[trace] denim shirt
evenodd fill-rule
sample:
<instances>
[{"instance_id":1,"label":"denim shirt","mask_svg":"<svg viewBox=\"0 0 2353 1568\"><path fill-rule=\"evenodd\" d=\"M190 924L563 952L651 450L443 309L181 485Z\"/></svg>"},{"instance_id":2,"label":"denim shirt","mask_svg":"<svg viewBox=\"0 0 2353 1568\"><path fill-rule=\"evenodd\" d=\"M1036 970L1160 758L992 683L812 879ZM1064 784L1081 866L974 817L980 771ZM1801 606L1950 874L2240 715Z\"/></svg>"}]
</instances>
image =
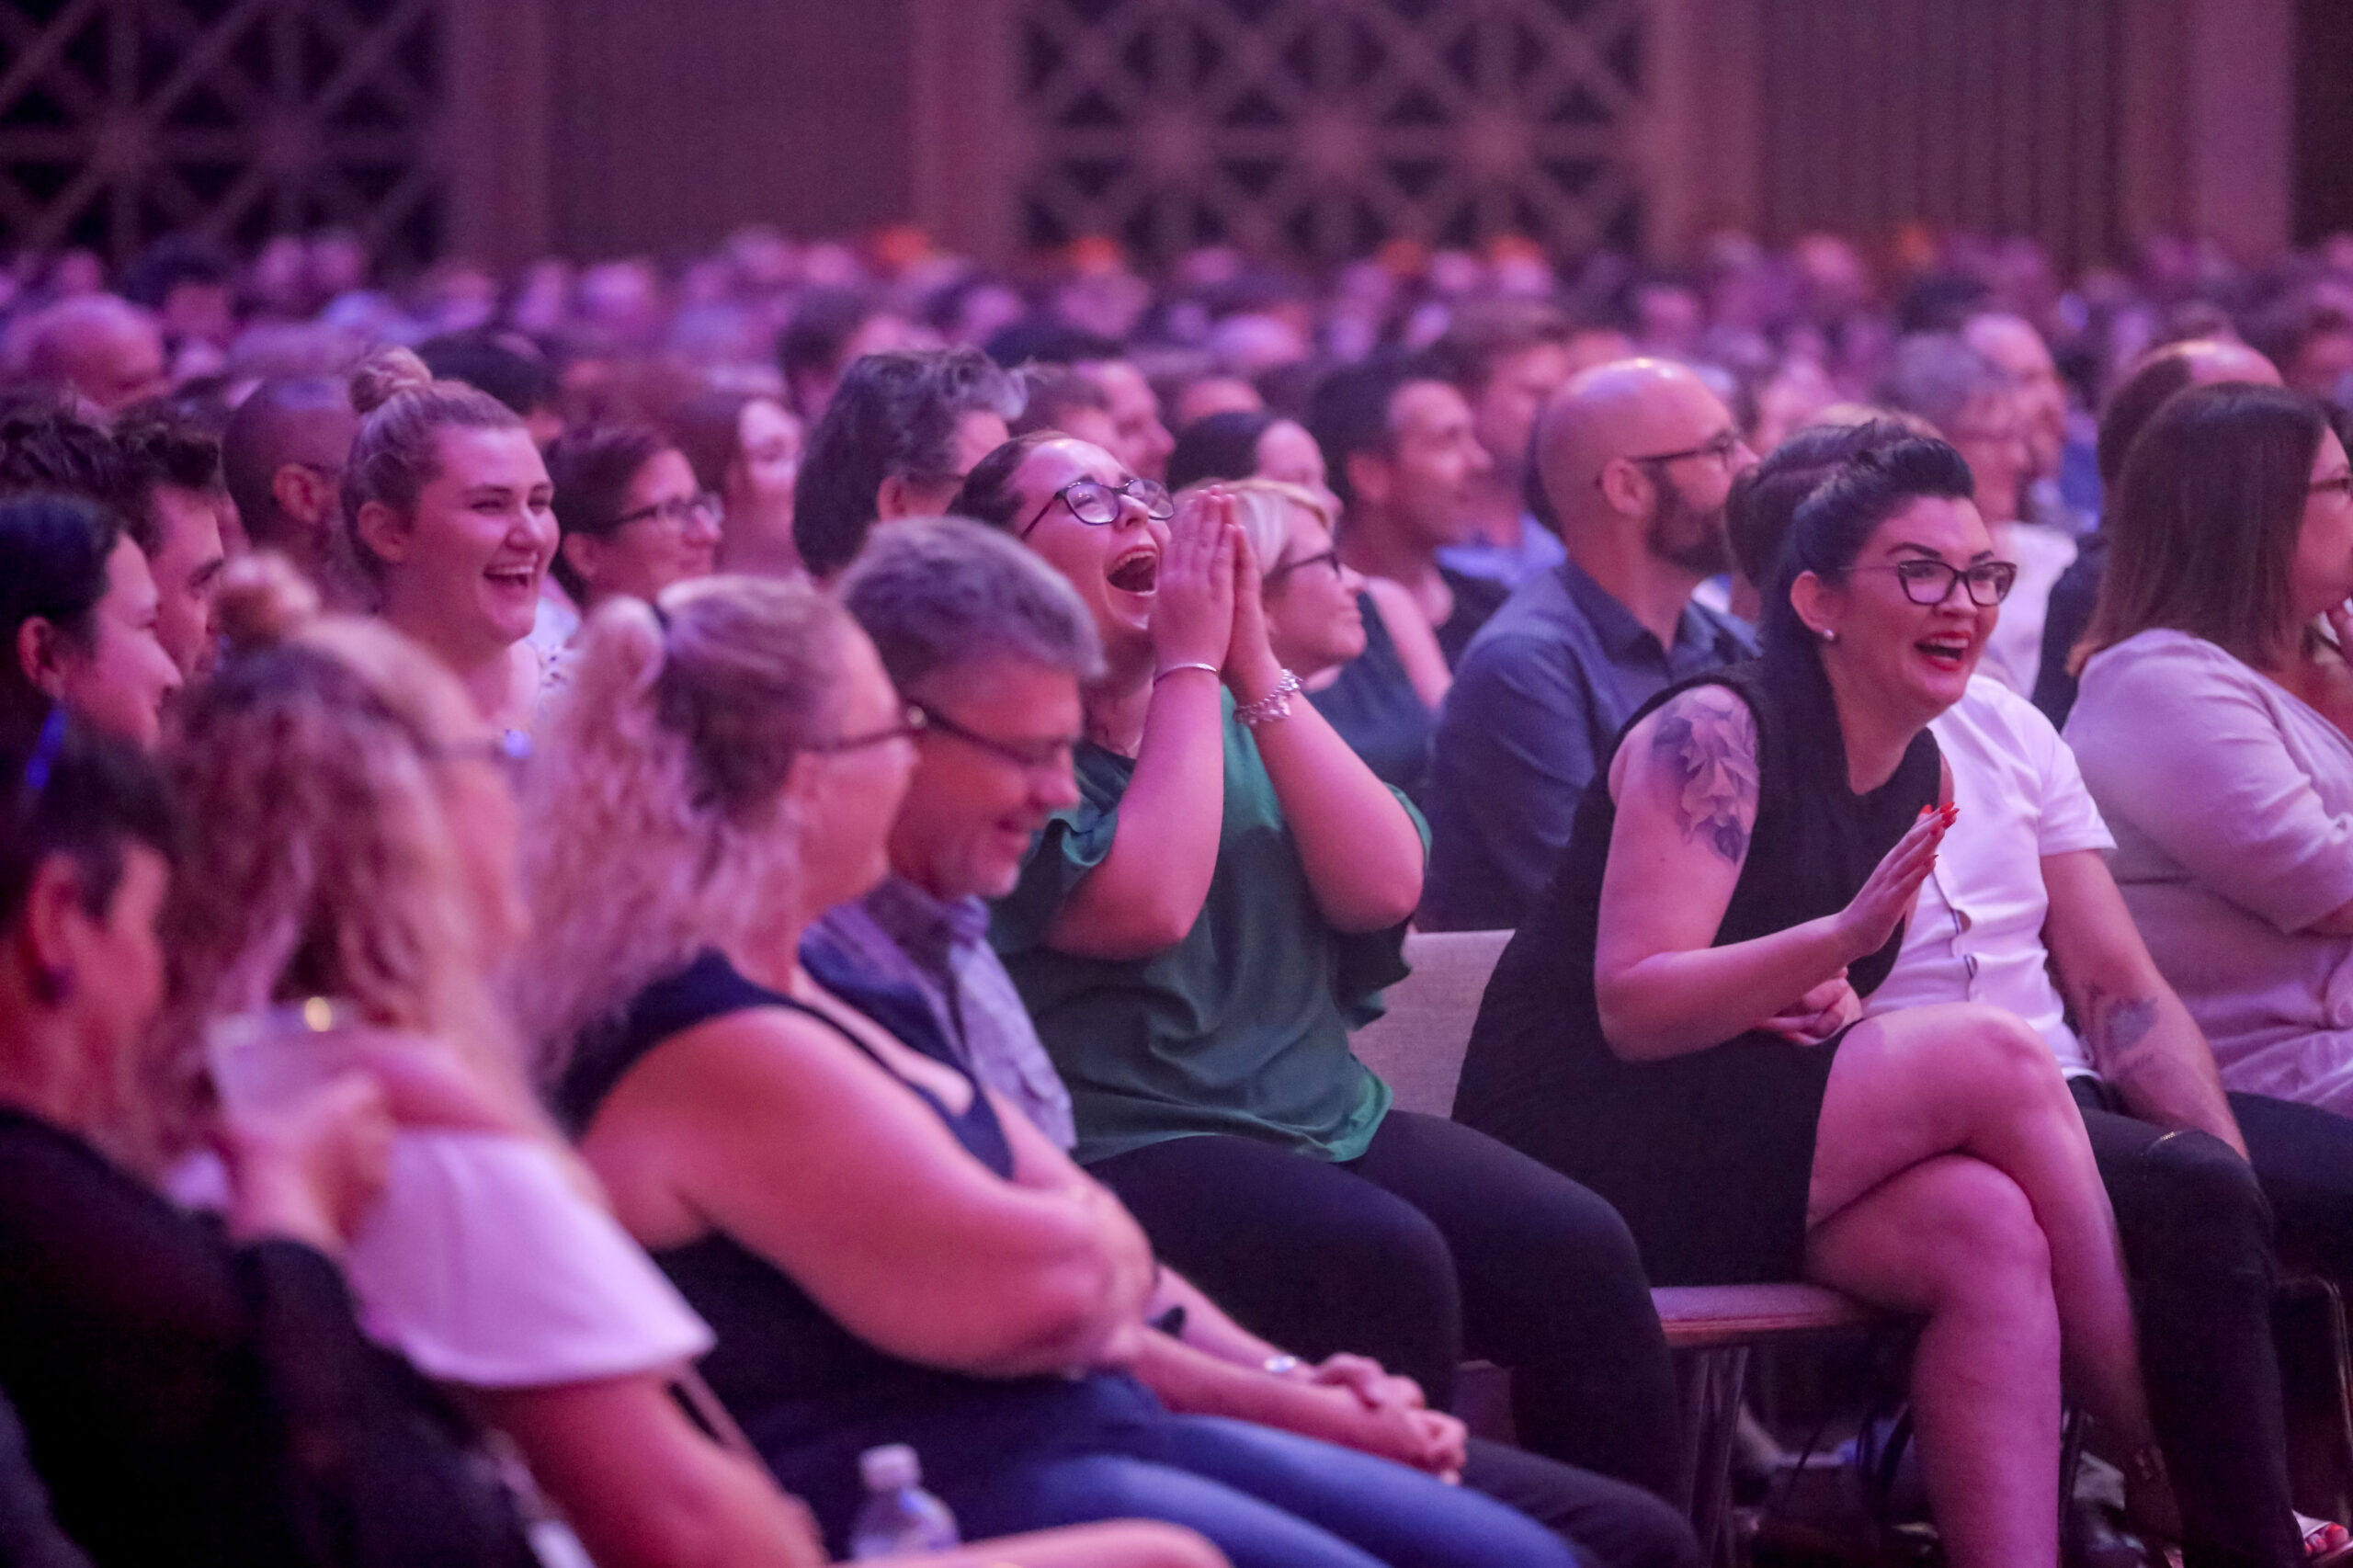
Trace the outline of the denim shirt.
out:
<instances>
[{"instance_id":1,"label":"denim shirt","mask_svg":"<svg viewBox=\"0 0 2353 1568\"><path fill-rule=\"evenodd\" d=\"M1521 585L1473 640L1459 666L1439 722L1427 803L1432 846L1419 926L1427 930L1516 927L1549 882L1599 757L1643 702L1673 683L1754 655L1755 637L1745 623L1695 602L1686 605L1667 647L1571 560Z\"/></svg>"}]
</instances>

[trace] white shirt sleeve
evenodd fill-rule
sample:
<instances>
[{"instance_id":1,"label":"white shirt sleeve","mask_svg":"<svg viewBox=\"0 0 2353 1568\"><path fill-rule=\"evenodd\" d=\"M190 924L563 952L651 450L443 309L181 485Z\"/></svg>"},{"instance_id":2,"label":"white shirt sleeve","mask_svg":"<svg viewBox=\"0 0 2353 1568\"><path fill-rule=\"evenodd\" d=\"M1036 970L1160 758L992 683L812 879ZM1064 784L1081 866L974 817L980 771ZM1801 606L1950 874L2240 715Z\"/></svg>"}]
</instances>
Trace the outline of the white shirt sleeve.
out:
<instances>
[{"instance_id":1,"label":"white shirt sleeve","mask_svg":"<svg viewBox=\"0 0 2353 1568\"><path fill-rule=\"evenodd\" d=\"M2029 760L2040 785L2037 835L2039 855L2045 858L2089 849L2104 852L2115 847L2113 837L2086 785L2075 755L2046 716L2028 701L2004 690L2003 711L2017 739L2018 755Z\"/></svg>"},{"instance_id":2,"label":"white shirt sleeve","mask_svg":"<svg viewBox=\"0 0 2353 1568\"><path fill-rule=\"evenodd\" d=\"M384 1195L348 1247L345 1264L369 1332L435 1379L483 1388L537 1387L673 1369L704 1354L713 1343L710 1332L619 1223L572 1187L551 1153L524 1137L474 1132L403 1131L395 1137Z\"/></svg>"}]
</instances>

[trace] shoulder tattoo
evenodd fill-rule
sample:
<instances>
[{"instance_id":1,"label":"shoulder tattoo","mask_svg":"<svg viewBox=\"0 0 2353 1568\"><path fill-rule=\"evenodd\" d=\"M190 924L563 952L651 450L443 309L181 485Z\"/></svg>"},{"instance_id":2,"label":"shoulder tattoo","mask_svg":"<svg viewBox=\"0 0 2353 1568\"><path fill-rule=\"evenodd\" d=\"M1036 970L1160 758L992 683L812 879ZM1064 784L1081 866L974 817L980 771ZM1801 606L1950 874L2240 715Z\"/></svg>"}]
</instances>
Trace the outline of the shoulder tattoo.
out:
<instances>
[{"instance_id":1,"label":"shoulder tattoo","mask_svg":"<svg viewBox=\"0 0 2353 1568\"><path fill-rule=\"evenodd\" d=\"M1746 853L1758 799L1758 762L1754 714L1739 697L1721 687L1699 687L1675 699L1659 711L1651 744L1654 755L1675 793L1675 810L1687 843L1703 840L1729 863L1740 865Z\"/></svg>"}]
</instances>

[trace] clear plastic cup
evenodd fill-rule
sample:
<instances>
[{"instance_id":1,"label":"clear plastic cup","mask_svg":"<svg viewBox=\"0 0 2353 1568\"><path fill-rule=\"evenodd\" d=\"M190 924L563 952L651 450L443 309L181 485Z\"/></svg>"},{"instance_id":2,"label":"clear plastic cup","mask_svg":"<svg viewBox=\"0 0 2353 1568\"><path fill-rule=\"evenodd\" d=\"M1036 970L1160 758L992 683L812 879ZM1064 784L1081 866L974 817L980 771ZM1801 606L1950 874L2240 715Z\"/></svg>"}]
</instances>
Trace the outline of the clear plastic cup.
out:
<instances>
[{"instance_id":1,"label":"clear plastic cup","mask_svg":"<svg viewBox=\"0 0 2353 1568\"><path fill-rule=\"evenodd\" d=\"M358 1004L341 999L315 996L216 1019L206 1035L207 1060L222 1108L233 1116L266 1116L281 1111L364 1062L358 1034L365 1023Z\"/></svg>"}]
</instances>

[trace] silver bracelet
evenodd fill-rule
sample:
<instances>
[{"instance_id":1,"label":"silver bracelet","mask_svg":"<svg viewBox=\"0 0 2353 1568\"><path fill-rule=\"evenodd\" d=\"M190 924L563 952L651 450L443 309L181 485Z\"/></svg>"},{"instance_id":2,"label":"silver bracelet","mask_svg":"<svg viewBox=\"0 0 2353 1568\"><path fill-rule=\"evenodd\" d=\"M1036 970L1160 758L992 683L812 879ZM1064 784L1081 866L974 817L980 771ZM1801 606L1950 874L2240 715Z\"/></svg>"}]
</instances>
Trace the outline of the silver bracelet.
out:
<instances>
[{"instance_id":1,"label":"silver bracelet","mask_svg":"<svg viewBox=\"0 0 2353 1568\"><path fill-rule=\"evenodd\" d=\"M1152 682L1154 687L1171 675L1184 671L1199 671L1210 674L1214 677L1222 679L1222 672L1218 666L1201 662L1195 661L1176 663L1157 670Z\"/></svg>"},{"instance_id":2,"label":"silver bracelet","mask_svg":"<svg viewBox=\"0 0 2353 1568\"><path fill-rule=\"evenodd\" d=\"M1246 728L1255 729L1288 718L1291 711L1290 698L1303 689L1300 677L1287 668L1281 671L1279 679L1274 689L1264 698L1253 702L1237 706L1234 716Z\"/></svg>"}]
</instances>

